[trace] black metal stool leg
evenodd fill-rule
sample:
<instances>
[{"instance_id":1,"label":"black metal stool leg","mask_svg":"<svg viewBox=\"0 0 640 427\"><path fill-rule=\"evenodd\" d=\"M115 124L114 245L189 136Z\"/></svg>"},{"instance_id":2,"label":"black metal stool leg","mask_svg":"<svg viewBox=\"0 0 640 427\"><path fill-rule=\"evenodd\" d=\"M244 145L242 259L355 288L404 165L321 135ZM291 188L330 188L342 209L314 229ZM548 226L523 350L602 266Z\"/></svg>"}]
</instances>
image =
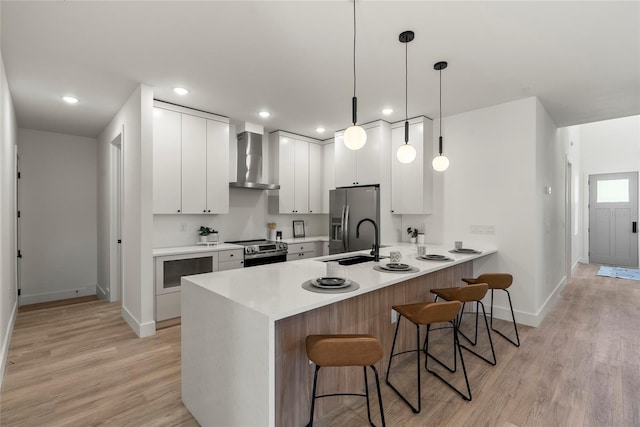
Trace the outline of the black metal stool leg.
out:
<instances>
[{"instance_id":1,"label":"black metal stool leg","mask_svg":"<svg viewBox=\"0 0 640 427\"><path fill-rule=\"evenodd\" d=\"M366 399L367 409L368 419L371 426L375 427L375 425L372 420L371 417L370 405L369 398L369 392L368 381L367 376L366 367L367 366L363 367L364 376Z\"/></svg>"},{"instance_id":2,"label":"black metal stool leg","mask_svg":"<svg viewBox=\"0 0 640 427\"><path fill-rule=\"evenodd\" d=\"M386 427L386 424L384 414L384 410L382 400L381 391L378 372L374 365L370 366L374 373L376 382L380 412L382 423L382 427Z\"/></svg>"},{"instance_id":3,"label":"black metal stool leg","mask_svg":"<svg viewBox=\"0 0 640 427\"><path fill-rule=\"evenodd\" d=\"M416 349L405 351L395 354L394 352L397 336L402 315L399 315L390 356L386 377L386 382L389 387L396 392L401 399L411 408L414 413L419 413L421 410L421 393L420 362L420 356L421 350L420 346L419 325L416 324ZM410 352L417 352L417 387L418 401L417 408L407 400L404 396L389 380L392 358L398 355L407 353Z\"/></svg>"},{"instance_id":4,"label":"black metal stool leg","mask_svg":"<svg viewBox=\"0 0 640 427\"><path fill-rule=\"evenodd\" d=\"M320 368L321 367L316 365L315 371L314 374L314 378L312 392L312 400L310 414L310 419L308 425L307 423L307 427L312 427L313 425L314 414L315 406L316 393L317 379L318 372Z\"/></svg>"},{"instance_id":5,"label":"black metal stool leg","mask_svg":"<svg viewBox=\"0 0 640 427\"><path fill-rule=\"evenodd\" d=\"M454 357L457 350L459 354L467 389L467 395L464 394L435 371L428 369L428 359L431 358L450 372L453 373L457 370L454 358L454 368L453 370L434 356L428 352L428 334L430 325L427 326L427 340L425 344L427 350L425 358L425 369L430 373L439 379L465 400L470 401L471 399L471 392L466 370L460 345L458 335L458 329L455 321L452 321L453 326L454 350Z\"/></svg>"},{"instance_id":6,"label":"black metal stool leg","mask_svg":"<svg viewBox=\"0 0 640 427\"><path fill-rule=\"evenodd\" d=\"M492 288L491 311L491 329L497 333L517 347L521 346L520 345L519 334L518 335L517 322L516 324L512 303L508 289L501 289L507 293L507 294L510 307L511 315L516 337L516 341L513 340L493 327L493 290Z\"/></svg>"},{"instance_id":7,"label":"black metal stool leg","mask_svg":"<svg viewBox=\"0 0 640 427\"><path fill-rule=\"evenodd\" d=\"M461 344L460 343L460 347L463 348L481 359L492 365L496 365L496 358L491 336L489 323L488 323L485 309L483 304L480 300L478 302L482 308L485 324L490 345L493 358L493 362L476 352Z\"/></svg>"},{"instance_id":8,"label":"black metal stool leg","mask_svg":"<svg viewBox=\"0 0 640 427\"><path fill-rule=\"evenodd\" d=\"M478 305L476 301L475 325L474 339L472 340L460 329L462 321L463 315L465 314L464 309L466 303L463 304L463 307L459 316L458 327L458 333L473 346L477 346L478 334L478 316L479 314Z\"/></svg>"}]
</instances>

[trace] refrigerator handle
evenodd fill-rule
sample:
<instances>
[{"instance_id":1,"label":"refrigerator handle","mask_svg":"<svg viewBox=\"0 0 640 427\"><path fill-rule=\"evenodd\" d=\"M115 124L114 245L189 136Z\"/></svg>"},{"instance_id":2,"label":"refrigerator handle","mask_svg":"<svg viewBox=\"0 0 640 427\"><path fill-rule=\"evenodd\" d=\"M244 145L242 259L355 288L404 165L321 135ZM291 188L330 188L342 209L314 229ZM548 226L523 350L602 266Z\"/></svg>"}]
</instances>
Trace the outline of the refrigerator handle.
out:
<instances>
[{"instance_id":1,"label":"refrigerator handle","mask_svg":"<svg viewBox=\"0 0 640 427\"><path fill-rule=\"evenodd\" d=\"M349 237L349 205L344 205L343 208L342 231L342 239L345 252L349 252L348 235Z\"/></svg>"}]
</instances>

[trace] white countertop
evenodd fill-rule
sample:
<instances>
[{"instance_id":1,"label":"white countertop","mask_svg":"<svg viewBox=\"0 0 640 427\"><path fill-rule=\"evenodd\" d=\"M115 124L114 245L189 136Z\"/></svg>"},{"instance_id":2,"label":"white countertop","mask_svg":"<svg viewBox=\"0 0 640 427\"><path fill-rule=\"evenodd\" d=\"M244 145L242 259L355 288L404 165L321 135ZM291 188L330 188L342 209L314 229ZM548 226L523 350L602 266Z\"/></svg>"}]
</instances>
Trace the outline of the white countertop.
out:
<instances>
[{"instance_id":1,"label":"white countertop","mask_svg":"<svg viewBox=\"0 0 640 427\"><path fill-rule=\"evenodd\" d=\"M327 265L323 260L345 257L349 254L341 254L234 270L188 276L182 279L184 285L188 282L204 288L266 316L272 321L284 318L330 304L461 263L489 255L498 251L494 248L473 248L483 252L480 254L453 254L448 252L451 247L427 245L427 253L447 255L455 260L450 262L417 260L416 244L398 243L393 246L380 249L380 256L389 256L390 251L400 251L402 255L402 262L418 268L418 273L386 273L373 270L373 261L349 266L339 266L340 275L358 283L361 287L354 292L332 294L316 293L305 290L300 286L305 281L327 275ZM368 253L368 251L361 251L357 253ZM387 258L380 261L388 262Z\"/></svg>"},{"instance_id":2,"label":"white countertop","mask_svg":"<svg viewBox=\"0 0 640 427\"><path fill-rule=\"evenodd\" d=\"M201 245L183 246L177 247L155 248L153 250L153 257L162 256L195 253L220 251L225 250L240 249L244 250L244 246L240 245L225 243L221 243L215 244L211 243L207 245L203 244Z\"/></svg>"}]
</instances>

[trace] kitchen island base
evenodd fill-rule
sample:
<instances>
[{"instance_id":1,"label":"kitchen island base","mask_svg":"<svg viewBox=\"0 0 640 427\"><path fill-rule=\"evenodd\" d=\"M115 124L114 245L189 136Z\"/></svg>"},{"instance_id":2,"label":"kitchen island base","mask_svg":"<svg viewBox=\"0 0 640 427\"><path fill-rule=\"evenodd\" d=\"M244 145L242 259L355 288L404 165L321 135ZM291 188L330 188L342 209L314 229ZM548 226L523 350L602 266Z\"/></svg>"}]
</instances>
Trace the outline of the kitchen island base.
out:
<instances>
[{"instance_id":1,"label":"kitchen island base","mask_svg":"<svg viewBox=\"0 0 640 427\"><path fill-rule=\"evenodd\" d=\"M244 305L183 279L182 336L182 378L183 402L201 425L250 426L301 426L308 422L310 406L310 394L314 368L307 359L305 348L305 337L311 334L372 334L381 341L384 351L383 359L376 364L381 376L385 376L395 325L391 320L391 306L431 300L429 289L463 285L461 277L473 277L473 261L469 260L394 284L274 321ZM360 370L336 368L320 371L318 394L330 393L336 390L359 390L365 388ZM336 407L336 399L331 402L317 401L316 418ZM401 333L398 345L415 345L415 335Z\"/></svg>"}]
</instances>

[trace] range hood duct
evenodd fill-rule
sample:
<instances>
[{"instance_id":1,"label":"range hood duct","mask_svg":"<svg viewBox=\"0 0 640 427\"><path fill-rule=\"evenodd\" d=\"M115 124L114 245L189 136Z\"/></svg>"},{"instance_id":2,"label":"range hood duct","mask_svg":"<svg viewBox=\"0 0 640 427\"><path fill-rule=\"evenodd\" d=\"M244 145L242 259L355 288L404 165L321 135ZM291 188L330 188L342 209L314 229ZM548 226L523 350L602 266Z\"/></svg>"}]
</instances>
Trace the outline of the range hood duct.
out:
<instances>
[{"instance_id":1,"label":"range hood duct","mask_svg":"<svg viewBox=\"0 0 640 427\"><path fill-rule=\"evenodd\" d=\"M228 186L236 188L242 188L258 190L276 190L280 188L280 185L262 183L262 166L263 162L262 153L262 135L254 132L245 131L238 134L237 141L237 182L231 182Z\"/></svg>"}]
</instances>

